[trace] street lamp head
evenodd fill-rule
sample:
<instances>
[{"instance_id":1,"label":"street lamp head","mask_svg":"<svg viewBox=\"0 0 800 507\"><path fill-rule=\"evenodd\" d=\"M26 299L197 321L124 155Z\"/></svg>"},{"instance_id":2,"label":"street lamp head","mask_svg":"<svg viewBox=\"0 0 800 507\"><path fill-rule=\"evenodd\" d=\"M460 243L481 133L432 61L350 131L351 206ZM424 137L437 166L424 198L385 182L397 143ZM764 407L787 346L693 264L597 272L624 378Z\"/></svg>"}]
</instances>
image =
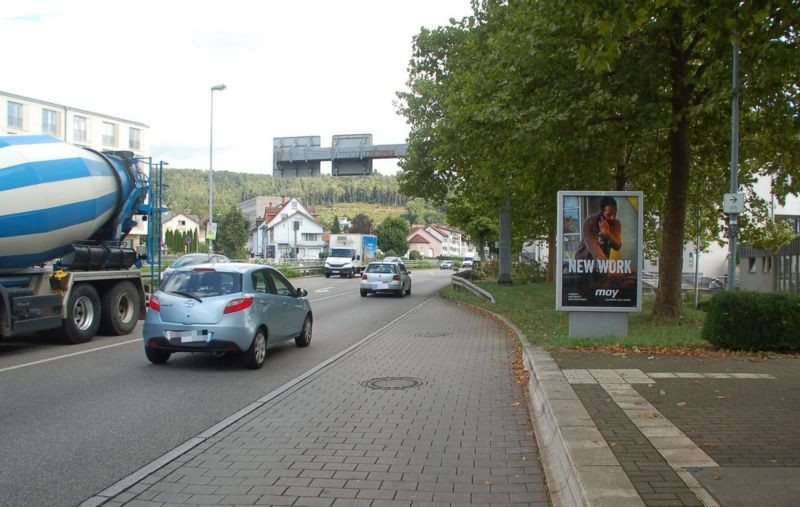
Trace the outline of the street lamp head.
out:
<instances>
[{"instance_id":1,"label":"street lamp head","mask_svg":"<svg viewBox=\"0 0 800 507\"><path fill-rule=\"evenodd\" d=\"M226 85L224 84L221 84L211 87L211 90L214 91L221 91L226 89Z\"/></svg>"}]
</instances>

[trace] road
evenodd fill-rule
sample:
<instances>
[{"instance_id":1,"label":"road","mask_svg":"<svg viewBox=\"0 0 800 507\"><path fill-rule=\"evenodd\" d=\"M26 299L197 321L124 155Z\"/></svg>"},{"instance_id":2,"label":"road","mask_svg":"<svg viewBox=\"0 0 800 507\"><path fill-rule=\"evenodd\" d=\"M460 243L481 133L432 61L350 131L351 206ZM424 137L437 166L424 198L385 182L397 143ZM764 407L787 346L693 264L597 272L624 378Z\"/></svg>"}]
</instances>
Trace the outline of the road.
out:
<instances>
[{"instance_id":1,"label":"road","mask_svg":"<svg viewBox=\"0 0 800 507\"><path fill-rule=\"evenodd\" d=\"M58 506L77 505L259 398L367 336L424 301L449 282L451 271L423 270L412 272L412 294L403 298L384 296L360 298L358 279L312 277L293 280L296 286L307 288L315 319L312 346L298 349L292 342L268 351L267 364L260 370L246 370L237 357L214 358L204 354L175 354L166 365L151 365L143 355L140 324L131 335L113 337L99 336L87 344L64 346L50 335L0 342L0 505L8 507L37 505Z\"/></svg>"}]
</instances>

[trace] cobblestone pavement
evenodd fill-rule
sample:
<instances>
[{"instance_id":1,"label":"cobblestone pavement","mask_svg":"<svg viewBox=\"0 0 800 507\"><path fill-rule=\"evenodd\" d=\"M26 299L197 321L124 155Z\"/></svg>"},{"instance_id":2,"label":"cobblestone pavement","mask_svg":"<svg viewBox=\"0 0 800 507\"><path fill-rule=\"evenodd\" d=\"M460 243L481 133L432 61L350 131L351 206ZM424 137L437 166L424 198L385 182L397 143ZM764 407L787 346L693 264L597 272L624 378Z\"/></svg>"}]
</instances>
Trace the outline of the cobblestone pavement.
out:
<instances>
[{"instance_id":1,"label":"cobblestone pavement","mask_svg":"<svg viewBox=\"0 0 800 507\"><path fill-rule=\"evenodd\" d=\"M512 364L517 342L491 320L463 308L434 298L405 318L386 328L361 346L211 436L199 439L197 444L112 497L96 496L93 503L111 506L224 505L367 506L527 505L546 506L549 502L523 389L515 380Z\"/></svg>"},{"instance_id":2,"label":"cobblestone pavement","mask_svg":"<svg viewBox=\"0 0 800 507\"><path fill-rule=\"evenodd\" d=\"M698 357L561 351L551 353L644 501L651 506L740 505L800 505L800 424L800 359L792 356ZM648 428L647 417L665 419L675 427L660 427L658 434ZM620 402L621 387L629 389L628 402Z\"/></svg>"}]
</instances>

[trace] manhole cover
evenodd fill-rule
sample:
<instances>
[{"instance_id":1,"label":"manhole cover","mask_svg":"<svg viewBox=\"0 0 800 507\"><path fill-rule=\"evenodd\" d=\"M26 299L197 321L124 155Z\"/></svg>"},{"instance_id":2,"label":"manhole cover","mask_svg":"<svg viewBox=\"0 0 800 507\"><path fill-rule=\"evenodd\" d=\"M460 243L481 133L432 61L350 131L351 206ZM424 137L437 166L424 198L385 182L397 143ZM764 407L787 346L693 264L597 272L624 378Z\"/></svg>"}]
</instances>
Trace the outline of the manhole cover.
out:
<instances>
[{"instance_id":1,"label":"manhole cover","mask_svg":"<svg viewBox=\"0 0 800 507\"><path fill-rule=\"evenodd\" d=\"M420 331L422 332L415 333L414 336L419 337L433 338L434 337L442 337L447 336L451 333L450 332L444 331L438 331L440 332L434 331Z\"/></svg>"},{"instance_id":2,"label":"manhole cover","mask_svg":"<svg viewBox=\"0 0 800 507\"><path fill-rule=\"evenodd\" d=\"M419 387L426 384L426 381L417 378L405 377L385 377L381 378L376 378L361 382L360 384L371 389L384 390L399 390Z\"/></svg>"}]
</instances>

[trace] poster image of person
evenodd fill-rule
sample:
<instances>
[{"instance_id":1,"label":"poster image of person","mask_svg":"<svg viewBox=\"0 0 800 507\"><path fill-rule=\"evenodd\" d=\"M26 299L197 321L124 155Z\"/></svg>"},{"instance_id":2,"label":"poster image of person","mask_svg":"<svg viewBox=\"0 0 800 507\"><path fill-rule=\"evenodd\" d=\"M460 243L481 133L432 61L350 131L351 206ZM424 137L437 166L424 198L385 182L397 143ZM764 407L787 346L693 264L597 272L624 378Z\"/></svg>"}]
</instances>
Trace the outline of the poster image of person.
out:
<instances>
[{"instance_id":1,"label":"poster image of person","mask_svg":"<svg viewBox=\"0 0 800 507\"><path fill-rule=\"evenodd\" d=\"M637 195L585 195L576 200L573 195L570 202L577 202L578 209L569 209L570 214L578 213L583 219L578 233L569 233L565 223L563 232L564 240L578 247L573 251L564 253L562 263L560 303L562 308L601 308L636 309L638 305L639 224L640 200Z\"/></svg>"}]
</instances>

